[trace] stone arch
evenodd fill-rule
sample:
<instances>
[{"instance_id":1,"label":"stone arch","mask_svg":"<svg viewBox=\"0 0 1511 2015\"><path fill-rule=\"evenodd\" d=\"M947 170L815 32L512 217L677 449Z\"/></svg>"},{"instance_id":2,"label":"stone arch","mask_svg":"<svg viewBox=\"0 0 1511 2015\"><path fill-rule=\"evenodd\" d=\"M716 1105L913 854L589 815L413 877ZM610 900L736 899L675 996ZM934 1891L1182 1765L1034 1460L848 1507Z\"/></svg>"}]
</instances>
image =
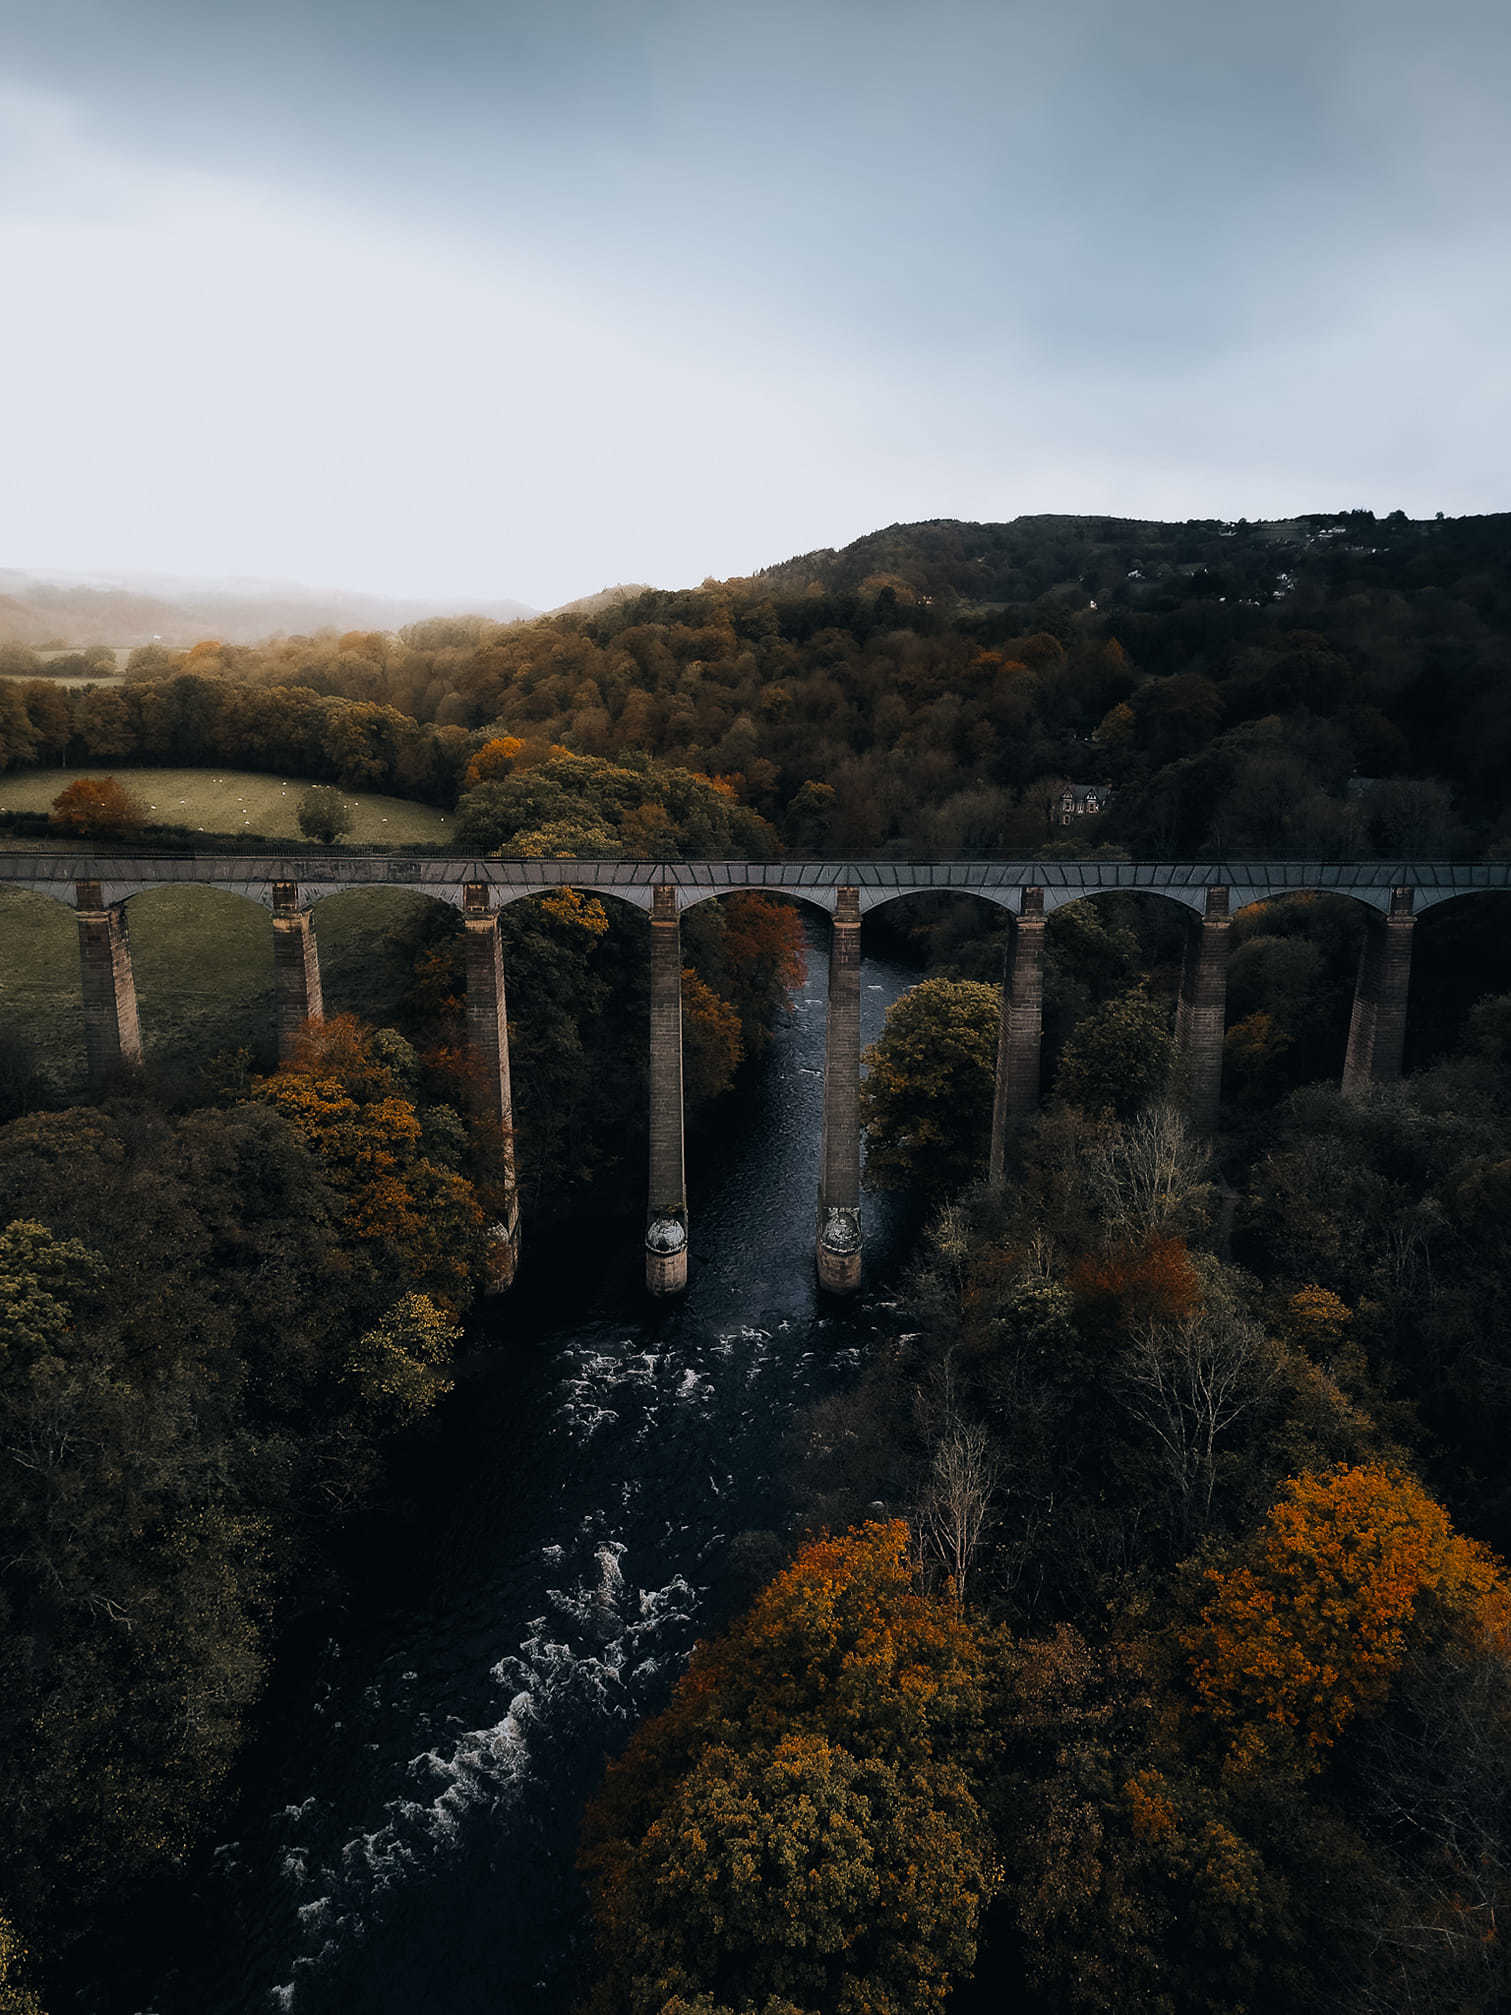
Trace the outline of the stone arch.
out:
<instances>
[{"instance_id":1,"label":"stone arch","mask_svg":"<svg viewBox=\"0 0 1511 2015\"><path fill-rule=\"evenodd\" d=\"M72 914L75 909L74 886L72 882L29 882L18 880L9 880L0 885L0 902L11 896L37 897L50 902Z\"/></svg>"},{"instance_id":2,"label":"stone arch","mask_svg":"<svg viewBox=\"0 0 1511 2015\"><path fill-rule=\"evenodd\" d=\"M1411 1009L1406 1029L1405 1058L1407 1070L1426 1067L1453 1053L1466 1038L1470 1013L1481 1000L1511 992L1511 889L1483 886L1418 892L1411 978Z\"/></svg>"},{"instance_id":3,"label":"stone arch","mask_svg":"<svg viewBox=\"0 0 1511 2015\"><path fill-rule=\"evenodd\" d=\"M862 887L860 897L861 915L872 913L900 900L936 898L950 900L965 898L979 901L1017 916L1022 907L1022 889L1017 887L996 887L954 886L939 884L880 891Z\"/></svg>"},{"instance_id":4,"label":"stone arch","mask_svg":"<svg viewBox=\"0 0 1511 2015\"><path fill-rule=\"evenodd\" d=\"M84 1081L85 1033L80 973L80 948L72 883L34 884L10 882L0 887L0 1034L46 1078L69 1090L81 1089Z\"/></svg>"},{"instance_id":5,"label":"stone arch","mask_svg":"<svg viewBox=\"0 0 1511 2015\"><path fill-rule=\"evenodd\" d=\"M1130 882L1126 885L1110 884L1075 888L1043 884L1044 911L1047 915L1081 902L1109 897L1151 899L1174 906L1190 915L1201 916L1205 914L1207 884L1197 884L1181 887L1163 886Z\"/></svg>"},{"instance_id":6,"label":"stone arch","mask_svg":"<svg viewBox=\"0 0 1511 2015\"><path fill-rule=\"evenodd\" d=\"M377 956L388 932L424 910L460 911L462 882L361 880L298 883L298 909L274 920L279 933L301 923L314 930L302 981L297 971L290 983L295 992L317 990L320 1012L331 1015L349 1011L381 1020L392 1016L403 984L397 962ZM280 1016L297 1020L295 1009L280 1003ZM285 1029L281 1038L286 1045L290 1037Z\"/></svg>"},{"instance_id":7,"label":"stone arch","mask_svg":"<svg viewBox=\"0 0 1511 2015\"><path fill-rule=\"evenodd\" d=\"M299 909L312 915L323 905L334 899L355 895L388 894L434 902L443 907L460 909L462 904L462 884L432 884L409 882L355 881L342 883L298 884L300 895ZM272 907L271 883L267 906Z\"/></svg>"},{"instance_id":8,"label":"stone arch","mask_svg":"<svg viewBox=\"0 0 1511 2015\"><path fill-rule=\"evenodd\" d=\"M1511 885L1496 886L1487 884L1482 886L1467 886L1447 888L1417 887L1414 911L1419 918L1425 914L1468 899L1489 898L1511 899ZM1507 907L1506 925L1511 928L1511 907Z\"/></svg>"},{"instance_id":9,"label":"stone arch","mask_svg":"<svg viewBox=\"0 0 1511 2015\"><path fill-rule=\"evenodd\" d=\"M708 902L736 895L748 894L786 900L817 911L826 916L833 916L838 890L753 882L701 889L689 895L678 887L678 908L684 912Z\"/></svg>"},{"instance_id":10,"label":"stone arch","mask_svg":"<svg viewBox=\"0 0 1511 2015\"><path fill-rule=\"evenodd\" d=\"M522 887L505 884L489 884L492 907L499 910L519 901L570 891L589 897L612 899L646 915L651 908L651 889L560 879ZM455 896L448 898L461 907L462 892L459 884Z\"/></svg>"},{"instance_id":11,"label":"stone arch","mask_svg":"<svg viewBox=\"0 0 1511 2015\"><path fill-rule=\"evenodd\" d=\"M1159 919L1164 927L1174 926L1177 932L1167 949L1169 959L1182 958L1200 934L1207 912L1208 886L1223 887L1220 883L1175 888L1151 884L1128 884L1074 889L1044 888L1044 910L1046 919L1088 903L1094 906L1109 899L1128 900L1147 906L1146 914Z\"/></svg>"},{"instance_id":12,"label":"stone arch","mask_svg":"<svg viewBox=\"0 0 1511 2015\"><path fill-rule=\"evenodd\" d=\"M127 912L144 897L150 898L191 890L229 898L265 910L272 909L272 884L213 880L190 876L147 880L139 879L129 884L101 882L102 906Z\"/></svg>"},{"instance_id":13,"label":"stone arch","mask_svg":"<svg viewBox=\"0 0 1511 2015\"><path fill-rule=\"evenodd\" d=\"M1198 1132L1209 1133L1217 1127L1221 1106L1230 884L1219 876L1179 881L1113 875L1093 886L1044 886L1044 906L1053 944L1053 915L1110 899L1133 900L1156 925L1149 973L1157 980L1151 996L1165 1008L1174 1049L1167 1095L1179 1103ZM1046 1026L1042 1067L1047 1077L1058 1078L1060 1058L1072 1035L1073 1025L1063 1018Z\"/></svg>"},{"instance_id":14,"label":"stone arch","mask_svg":"<svg viewBox=\"0 0 1511 2015\"><path fill-rule=\"evenodd\" d=\"M1295 897L1336 898L1355 904L1365 912L1366 918L1387 913L1390 902L1390 888L1384 885L1378 890L1364 888L1328 885L1317 882L1279 885L1268 887L1251 885L1233 887L1231 894L1231 912L1233 916Z\"/></svg>"},{"instance_id":15,"label":"stone arch","mask_svg":"<svg viewBox=\"0 0 1511 2015\"><path fill-rule=\"evenodd\" d=\"M186 1053L211 1054L243 1048L259 1059L271 1060L269 1035L275 984L273 936L266 903L250 883L204 879L187 874L138 879L112 900L113 884L102 882L101 893L106 909L118 915L142 1051L147 1062L170 1067Z\"/></svg>"}]
</instances>

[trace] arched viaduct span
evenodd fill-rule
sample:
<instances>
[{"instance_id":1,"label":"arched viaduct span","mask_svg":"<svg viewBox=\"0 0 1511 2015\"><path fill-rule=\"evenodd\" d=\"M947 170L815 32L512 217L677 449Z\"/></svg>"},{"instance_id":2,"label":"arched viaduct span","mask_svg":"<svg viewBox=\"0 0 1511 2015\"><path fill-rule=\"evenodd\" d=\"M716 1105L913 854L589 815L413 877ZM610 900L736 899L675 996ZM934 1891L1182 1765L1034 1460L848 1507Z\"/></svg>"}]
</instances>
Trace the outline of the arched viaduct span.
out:
<instances>
[{"instance_id":1,"label":"arched viaduct span","mask_svg":"<svg viewBox=\"0 0 1511 2015\"><path fill-rule=\"evenodd\" d=\"M1215 1125L1220 1098L1229 921L1240 908L1293 892L1346 895L1364 906L1369 920L1358 976L1343 1081L1351 1091L1400 1075L1414 921L1425 909L1465 893L1511 890L1511 863L1138 862L636 862L616 860L474 860L394 856L95 856L84 854L0 854L0 883L52 896L77 910L89 1068L95 1082L140 1062L141 1049L124 905L143 890L186 883L219 887L261 903L272 912L280 1053L287 1054L304 1025L324 1012L311 907L324 896L350 889L401 886L457 906L466 930L468 1037L480 1099L513 1147L507 1012L497 911L511 901L568 886L621 900L647 913L651 935L649 1187L645 1238L648 1287L661 1295L681 1290L687 1278L687 1214L683 1146L680 912L699 902L738 891L779 894L818 906L832 917L817 1245L819 1280L832 1291L850 1292L860 1280L860 929L864 913L906 895L929 892L973 895L1002 907L1013 919L1002 987L989 1172L1000 1181L1008 1135L1039 1103L1044 919L1062 905L1107 891L1160 896L1190 912L1177 1022L1183 1094L1190 1118L1203 1129ZM511 1223L504 1285L518 1250L518 1218Z\"/></svg>"}]
</instances>

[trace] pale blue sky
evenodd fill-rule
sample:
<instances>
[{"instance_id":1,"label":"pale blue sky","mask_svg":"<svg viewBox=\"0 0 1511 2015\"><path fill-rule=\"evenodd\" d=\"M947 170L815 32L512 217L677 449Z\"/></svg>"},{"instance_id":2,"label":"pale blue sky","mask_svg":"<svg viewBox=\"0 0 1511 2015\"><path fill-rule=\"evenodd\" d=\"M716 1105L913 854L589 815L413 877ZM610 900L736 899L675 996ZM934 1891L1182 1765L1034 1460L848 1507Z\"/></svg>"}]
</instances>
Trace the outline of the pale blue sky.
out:
<instances>
[{"instance_id":1,"label":"pale blue sky","mask_svg":"<svg viewBox=\"0 0 1511 2015\"><path fill-rule=\"evenodd\" d=\"M187 0L12 0L0 14L0 360L8 392L0 565L267 576L462 600L511 594L541 606L628 577L671 584L742 571L900 519L1066 510L1251 517L1351 505L1424 514L1505 508L1511 394L1505 333L1511 308L1511 9L1485 0L1330 0L1247 9L1175 0L700 5L337 0L316 7Z\"/></svg>"}]
</instances>

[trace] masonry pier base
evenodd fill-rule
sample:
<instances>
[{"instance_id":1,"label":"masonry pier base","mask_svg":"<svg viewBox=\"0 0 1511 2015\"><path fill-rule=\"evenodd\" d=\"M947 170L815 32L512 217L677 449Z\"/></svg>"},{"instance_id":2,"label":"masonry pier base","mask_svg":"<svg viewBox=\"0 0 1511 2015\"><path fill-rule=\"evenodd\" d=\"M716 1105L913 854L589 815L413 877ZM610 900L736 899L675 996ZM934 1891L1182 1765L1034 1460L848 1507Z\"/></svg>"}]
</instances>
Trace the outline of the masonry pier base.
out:
<instances>
[{"instance_id":1,"label":"masonry pier base","mask_svg":"<svg viewBox=\"0 0 1511 2015\"><path fill-rule=\"evenodd\" d=\"M856 1291L861 1284L862 1260L858 1221L853 1228L854 1243L850 1250L840 1250L821 1234L816 1247L818 1283L824 1291L837 1295L847 1295Z\"/></svg>"}]
</instances>

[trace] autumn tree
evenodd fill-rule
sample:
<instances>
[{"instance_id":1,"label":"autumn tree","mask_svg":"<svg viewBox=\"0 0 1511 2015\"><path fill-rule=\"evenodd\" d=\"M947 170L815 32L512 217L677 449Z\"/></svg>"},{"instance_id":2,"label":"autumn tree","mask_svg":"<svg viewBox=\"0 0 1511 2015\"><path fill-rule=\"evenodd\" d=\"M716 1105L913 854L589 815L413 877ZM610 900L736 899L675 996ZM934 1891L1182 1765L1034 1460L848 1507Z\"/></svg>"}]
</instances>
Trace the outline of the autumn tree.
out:
<instances>
[{"instance_id":1,"label":"autumn tree","mask_svg":"<svg viewBox=\"0 0 1511 2015\"><path fill-rule=\"evenodd\" d=\"M760 2008L770 1996L821 2015L869 2009L888 2015L942 2007L949 1985L972 1965L980 1914L996 1880L971 1777L983 1744L985 1668L982 1648L964 1618L916 1590L905 1524L870 1525L808 1545L723 1637L698 1648L666 1711L638 1730L585 1819L582 1865L590 1881L603 1970L594 2006L633 2015L657 2015L673 1999Z\"/></svg>"},{"instance_id":2,"label":"autumn tree","mask_svg":"<svg viewBox=\"0 0 1511 2015\"><path fill-rule=\"evenodd\" d=\"M889 1009L881 1038L866 1052L861 1098L867 1145L867 1180L878 1187L899 1187L912 1182L933 1198L947 1195L984 1171L992 1116L999 1015L999 991L981 982L929 979L910 989Z\"/></svg>"},{"instance_id":3,"label":"autumn tree","mask_svg":"<svg viewBox=\"0 0 1511 2015\"><path fill-rule=\"evenodd\" d=\"M743 1053L749 1057L763 1051L793 992L806 978L806 958L802 926L793 904L752 893L740 893L711 904L698 906L686 916L684 943L692 953L701 976L737 1010Z\"/></svg>"},{"instance_id":4,"label":"autumn tree","mask_svg":"<svg viewBox=\"0 0 1511 2015\"><path fill-rule=\"evenodd\" d=\"M1232 1769L1287 1768L1303 1775L1315 1771L1351 1722L1380 1708L1412 1645L1438 1630L1462 1644L1505 1648L1511 1624L1511 1593L1500 1564L1484 1546L1455 1532L1444 1511L1411 1476L1379 1465L1361 1464L1291 1478L1244 1558L1231 1568L1208 1570L1211 1593L1186 1641L1194 1700L1225 1742Z\"/></svg>"},{"instance_id":5,"label":"autumn tree","mask_svg":"<svg viewBox=\"0 0 1511 2015\"><path fill-rule=\"evenodd\" d=\"M546 760L512 767L467 789L458 803L458 840L483 851L564 852L565 848L527 839L554 830L603 831L607 843L594 843L593 853L638 854L654 842L657 857L769 858L775 838L763 820L708 777L682 767L656 764L633 768L601 759L548 750Z\"/></svg>"},{"instance_id":6,"label":"autumn tree","mask_svg":"<svg viewBox=\"0 0 1511 2015\"><path fill-rule=\"evenodd\" d=\"M1227 1797L1194 1774L1171 1735L1176 1720L1149 1646L1126 1632L1095 1642L1065 1623L1048 1634L1003 1645L997 1727L1003 1758L991 1798L1007 1873L1002 1906L1016 1933L1008 1948L1028 1988L1022 2005L1053 2015L1192 2015L1262 2006L1293 2015L1318 2002L1293 1995L1298 1971L1303 1987L1316 1985L1289 1958L1297 1927L1286 1915L1287 1892Z\"/></svg>"},{"instance_id":7,"label":"autumn tree","mask_svg":"<svg viewBox=\"0 0 1511 2015\"><path fill-rule=\"evenodd\" d=\"M451 1388L450 1364L462 1329L426 1295L412 1292L400 1296L375 1327L363 1335L351 1353L347 1373L359 1391L364 1403L394 1421L410 1421L429 1411Z\"/></svg>"},{"instance_id":8,"label":"autumn tree","mask_svg":"<svg viewBox=\"0 0 1511 2015\"><path fill-rule=\"evenodd\" d=\"M63 831L89 837L120 837L137 830L145 823L146 813L139 800L114 777L81 777L68 786L52 801L49 822Z\"/></svg>"},{"instance_id":9,"label":"autumn tree","mask_svg":"<svg viewBox=\"0 0 1511 2015\"><path fill-rule=\"evenodd\" d=\"M1186 1243L1169 1235L1156 1235L1118 1245L1106 1252L1085 1256L1071 1267L1066 1280L1083 1315L1105 1327L1129 1328L1142 1323L1172 1323L1182 1321L1200 1308L1203 1284Z\"/></svg>"},{"instance_id":10,"label":"autumn tree","mask_svg":"<svg viewBox=\"0 0 1511 2015\"><path fill-rule=\"evenodd\" d=\"M692 968L684 968L682 975L682 1023L684 1080L687 1099L695 1106L712 1100L728 1089L743 1056L739 1015Z\"/></svg>"},{"instance_id":11,"label":"autumn tree","mask_svg":"<svg viewBox=\"0 0 1511 2015\"><path fill-rule=\"evenodd\" d=\"M256 1095L281 1114L299 1141L312 1152L341 1202L342 1243L334 1262L378 1287L401 1284L430 1297L447 1315L454 1315L469 1304L482 1261L483 1215L470 1185L457 1170L436 1159L413 1097L404 1095L418 1063L408 1045L390 1032L367 1030L351 1016L336 1016L305 1032L294 1055L274 1075L259 1082Z\"/></svg>"},{"instance_id":12,"label":"autumn tree","mask_svg":"<svg viewBox=\"0 0 1511 2015\"><path fill-rule=\"evenodd\" d=\"M572 752L562 745L516 735L492 736L476 751L468 762L464 777L464 786L469 789L547 760L570 756Z\"/></svg>"}]
</instances>

